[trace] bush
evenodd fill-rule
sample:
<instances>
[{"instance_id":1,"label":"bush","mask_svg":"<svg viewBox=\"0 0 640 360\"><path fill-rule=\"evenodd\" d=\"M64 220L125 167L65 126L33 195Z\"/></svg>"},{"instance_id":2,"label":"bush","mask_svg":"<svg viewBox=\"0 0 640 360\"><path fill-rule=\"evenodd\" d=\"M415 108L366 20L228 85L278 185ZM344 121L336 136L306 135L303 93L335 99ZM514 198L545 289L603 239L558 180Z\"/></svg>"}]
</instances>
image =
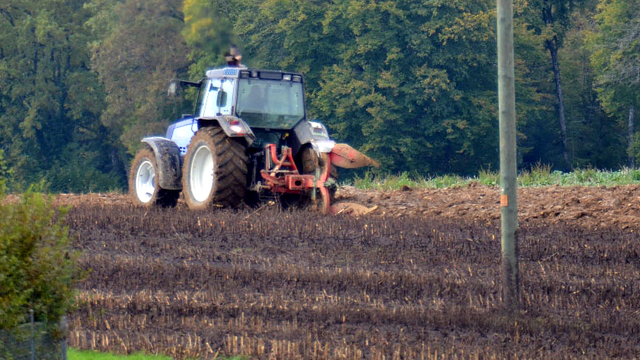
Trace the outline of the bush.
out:
<instances>
[{"instance_id":1,"label":"bush","mask_svg":"<svg viewBox=\"0 0 640 360\"><path fill-rule=\"evenodd\" d=\"M78 275L76 264L77 254L71 250L67 227L63 226L63 220L67 209L58 209L53 206L51 197L37 192L33 186L17 201L7 201L0 187L0 330L11 330L28 320L29 309L33 309L36 321L55 325L72 306L74 286ZM0 179L0 186L4 183Z\"/></svg>"}]
</instances>

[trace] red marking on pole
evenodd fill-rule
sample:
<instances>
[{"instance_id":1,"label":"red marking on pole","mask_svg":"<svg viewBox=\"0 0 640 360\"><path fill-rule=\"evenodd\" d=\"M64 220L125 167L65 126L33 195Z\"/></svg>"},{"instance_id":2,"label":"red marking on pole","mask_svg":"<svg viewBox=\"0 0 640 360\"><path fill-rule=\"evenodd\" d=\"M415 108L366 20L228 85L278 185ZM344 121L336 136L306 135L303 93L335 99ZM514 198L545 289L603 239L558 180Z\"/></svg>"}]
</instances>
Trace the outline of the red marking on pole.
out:
<instances>
[{"instance_id":1,"label":"red marking on pole","mask_svg":"<svg viewBox=\"0 0 640 360\"><path fill-rule=\"evenodd\" d=\"M502 194L500 198L500 201L501 207L508 207L509 205L509 200L508 195L504 194Z\"/></svg>"}]
</instances>

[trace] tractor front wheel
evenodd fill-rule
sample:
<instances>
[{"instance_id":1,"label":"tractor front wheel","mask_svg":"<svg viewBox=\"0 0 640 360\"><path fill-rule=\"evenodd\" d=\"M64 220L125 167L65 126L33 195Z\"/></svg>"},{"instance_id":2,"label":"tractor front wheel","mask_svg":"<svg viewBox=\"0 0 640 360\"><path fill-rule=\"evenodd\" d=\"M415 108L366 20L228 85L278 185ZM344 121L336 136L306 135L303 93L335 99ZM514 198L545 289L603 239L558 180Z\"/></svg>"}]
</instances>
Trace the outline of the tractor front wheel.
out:
<instances>
[{"instance_id":1,"label":"tractor front wheel","mask_svg":"<svg viewBox=\"0 0 640 360\"><path fill-rule=\"evenodd\" d=\"M233 208L241 204L246 192L247 176L247 161L246 148L242 140L229 138L219 126L201 128L192 139L185 157L182 177L184 198L189 208L193 210L209 209L216 205Z\"/></svg>"},{"instance_id":2,"label":"tractor front wheel","mask_svg":"<svg viewBox=\"0 0 640 360\"><path fill-rule=\"evenodd\" d=\"M144 148L137 153L132 163L129 179L129 192L135 204L147 207L155 206L168 207L175 207L177 203L180 194L180 190L168 190L160 188L157 176L158 172L156 157L152 150L148 148Z\"/></svg>"}]
</instances>

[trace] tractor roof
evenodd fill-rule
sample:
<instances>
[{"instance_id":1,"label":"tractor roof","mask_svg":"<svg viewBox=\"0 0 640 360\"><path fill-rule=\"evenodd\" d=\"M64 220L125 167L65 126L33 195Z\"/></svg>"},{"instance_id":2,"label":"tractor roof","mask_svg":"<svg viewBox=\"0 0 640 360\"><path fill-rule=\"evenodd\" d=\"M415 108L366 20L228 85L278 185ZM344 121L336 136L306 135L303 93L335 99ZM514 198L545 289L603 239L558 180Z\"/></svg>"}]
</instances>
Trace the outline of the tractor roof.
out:
<instances>
[{"instance_id":1,"label":"tractor roof","mask_svg":"<svg viewBox=\"0 0 640 360\"><path fill-rule=\"evenodd\" d=\"M302 75L297 73L281 71L282 70L269 70L251 69L244 67L225 67L227 68L213 69L206 71L207 78L257 78L273 80L285 80L297 82L302 82Z\"/></svg>"}]
</instances>

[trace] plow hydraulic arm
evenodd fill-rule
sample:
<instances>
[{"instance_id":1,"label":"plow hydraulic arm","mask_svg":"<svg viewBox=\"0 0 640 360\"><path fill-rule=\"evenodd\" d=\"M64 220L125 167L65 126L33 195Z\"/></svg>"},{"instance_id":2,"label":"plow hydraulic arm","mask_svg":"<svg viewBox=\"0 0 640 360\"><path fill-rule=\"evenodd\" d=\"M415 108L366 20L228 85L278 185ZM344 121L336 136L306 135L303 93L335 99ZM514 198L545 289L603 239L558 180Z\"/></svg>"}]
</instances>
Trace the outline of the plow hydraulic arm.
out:
<instances>
[{"instance_id":1,"label":"plow hydraulic arm","mask_svg":"<svg viewBox=\"0 0 640 360\"><path fill-rule=\"evenodd\" d=\"M278 156L275 144L268 144L265 148L265 169L261 170L260 175L266 183L265 187L274 193L291 194L302 194L310 191L312 200L322 213L335 213L344 211L345 203L333 210L329 191L326 186L332 164L344 168L357 168L367 166L380 166L377 162L346 144L336 144L331 153L327 154L321 154L323 161L322 166L317 168L315 174L300 174L293 158L292 149L286 146L282 146L280 157ZM320 200L318 203L316 193L320 191Z\"/></svg>"}]
</instances>

